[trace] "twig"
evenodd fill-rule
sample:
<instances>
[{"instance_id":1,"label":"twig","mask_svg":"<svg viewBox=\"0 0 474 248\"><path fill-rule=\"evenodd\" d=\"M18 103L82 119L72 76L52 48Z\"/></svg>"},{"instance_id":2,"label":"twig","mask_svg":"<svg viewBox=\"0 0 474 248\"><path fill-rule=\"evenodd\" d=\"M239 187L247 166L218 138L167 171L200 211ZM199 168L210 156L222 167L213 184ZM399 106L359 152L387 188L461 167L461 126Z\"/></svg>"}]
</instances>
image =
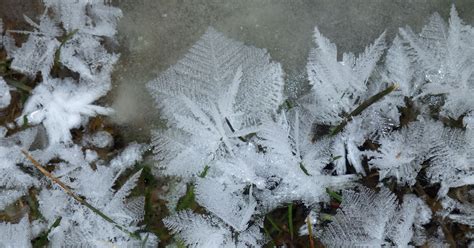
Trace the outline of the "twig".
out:
<instances>
[{"instance_id":1,"label":"twig","mask_svg":"<svg viewBox=\"0 0 474 248\"><path fill-rule=\"evenodd\" d=\"M223 118L225 119L225 121L229 128L232 133L235 133L236 130L235 130L230 122L230 121L227 117ZM247 142L246 138L241 136L240 136L237 138L243 142Z\"/></svg>"},{"instance_id":2,"label":"twig","mask_svg":"<svg viewBox=\"0 0 474 248\"><path fill-rule=\"evenodd\" d=\"M308 230L309 242L310 248L315 248L314 240L313 239L313 235L311 219L311 215L308 215L307 218L307 224Z\"/></svg>"},{"instance_id":3,"label":"twig","mask_svg":"<svg viewBox=\"0 0 474 248\"><path fill-rule=\"evenodd\" d=\"M399 86L398 84L392 84L384 90L372 96L363 102L347 116L345 118L340 124L333 129L331 130L330 135L333 136L342 131L349 121L351 121L353 117L358 115L360 114L367 108L376 102L380 100L385 96L389 94L400 87Z\"/></svg>"},{"instance_id":4,"label":"twig","mask_svg":"<svg viewBox=\"0 0 474 248\"><path fill-rule=\"evenodd\" d=\"M77 201L97 214L105 220L110 223L114 225L115 227L129 235L129 236L138 240L142 240L139 235L128 230L123 226L119 224L99 210L90 204L85 200L75 193L65 184L56 177L49 172L37 161L27 152L23 150L21 151L32 163L41 173L50 179L55 183L59 185L68 195L72 197Z\"/></svg>"}]
</instances>

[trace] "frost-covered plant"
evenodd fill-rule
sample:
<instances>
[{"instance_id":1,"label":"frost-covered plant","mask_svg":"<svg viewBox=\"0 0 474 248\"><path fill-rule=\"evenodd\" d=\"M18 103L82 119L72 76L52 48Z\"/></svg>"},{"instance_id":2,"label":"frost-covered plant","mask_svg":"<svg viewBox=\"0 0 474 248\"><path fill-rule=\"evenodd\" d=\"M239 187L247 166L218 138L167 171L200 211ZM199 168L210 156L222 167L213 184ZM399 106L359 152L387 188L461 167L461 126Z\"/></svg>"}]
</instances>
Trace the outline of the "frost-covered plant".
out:
<instances>
[{"instance_id":1,"label":"frost-covered plant","mask_svg":"<svg viewBox=\"0 0 474 248\"><path fill-rule=\"evenodd\" d=\"M4 136L7 130L4 128L0 128L0 210L11 204L26 193L30 187L37 186L39 185L39 181L33 176L26 172L27 169L25 165L26 160L21 151L22 149L27 150L29 149L36 135L36 128L27 129L14 135L7 137Z\"/></svg>"},{"instance_id":2,"label":"frost-covered plant","mask_svg":"<svg viewBox=\"0 0 474 248\"><path fill-rule=\"evenodd\" d=\"M447 220L472 227L472 202L452 195L456 188L470 186L474 183L472 118L474 105L469 94L473 93L474 30L461 22L453 6L448 24L436 13L418 36L408 28L402 29L386 51L384 32L358 56L347 52L338 60L336 47L315 28L314 37L315 47L308 56L307 73L311 89L308 94L290 104L285 104L283 71L279 63L272 61L266 50L251 47L230 39L210 27L184 57L147 85L167 123L167 129L154 131L153 138L155 157L163 174L180 178L171 192L181 192L188 187L200 208L197 212L175 208L180 196L169 196L170 215L162 221L179 242L191 247L261 247L269 240L263 233L266 216L281 205L299 203L311 211L306 224L317 228L315 232L300 227L301 234L314 235L329 247L440 245L455 243L443 223ZM114 142L111 134L100 130L75 137L69 130L86 125L90 117L109 114L112 110L94 103L110 89L111 71L119 56L110 52L103 44L114 37L121 11L100 1L74 1L44 0L46 11L37 19L24 17L34 30L4 32L0 22L0 44L11 59L11 69L38 80L16 122L0 128L0 210L12 204L34 187L38 189L39 208L42 217L29 223L26 216L17 224L0 224L0 245L29 247L29 240L43 234L53 246L143 246L157 246L157 237L149 233L140 233L144 216L144 198L129 196L142 172L136 172L123 184L117 182L141 160L145 147L133 142L113 159L95 151L110 148ZM342 190L342 201L335 215L326 219L329 223L317 223L329 204L327 189ZM8 108L12 101L10 81L0 78L0 108ZM41 124L46 129L48 144L34 144L40 128L27 126ZM373 176L380 181L376 191L359 185L357 179L370 180ZM29 36L18 49L12 41L11 32ZM398 198L385 186L391 179L396 180ZM68 77L58 78L58 70L67 71ZM12 234L18 230L22 237L13 241ZM429 194L423 192L423 187L431 187ZM434 229L424 230L427 223Z\"/></svg>"},{"instance_id":3,"label":"frost-covered plant","mask_svg":"<svg viewBox=\"0 0 474 248\"><path fill-rule=\"evenodd\" d=\"M59 47L60 43L56 38L62 35L62 30L58 27L56 22L51 19L45 12L41 17L39 25L25 15L25 19L35 30L31 32L18 31L22 33L29 34L27 41L19 48L15 49L10 55L13 59L11 64L11 68L32 77L38 72L42 72L41 73L45 79L48 75L53 65L56 51Z\"/></svg>"},{"instance_id":4,"label":"frost-covered plant","mask_svg":"<svg viewBox=\"0 0 474 248\"><path fill-rule=\"evenodd\" d=\"M330 124L334 125L343 120L345 114L350 113L354 108L358 104L369 96L368 86L367 82L385 48L384 38L385 33L376 39L372 45L367 47L364 52L357 56L351 53L344 53L341 62L337 58L337 50L336 45L332 43L325 37L316 28L314 32L314 41L317 47L310 51L307 67L308 78L314 90L311 93L312 105L307 107L313 114L318 123Z\"/></svg>"},{"instance_id":5,"label":"frost-covered plant","mask_svg":"<svg viewBox=\"0 0 474 248\"><path fill-rule=\"evenodd\" d=\"M249 229L251 220L284 203L299 200L311 205L327 197L323 191L326 186L340 186L351 180L351 176L334 177L323 173L319 153L310 149L309 135L311 127L299 119L298 112L287 113L293 119L287 120L285 113L276 113L282 101L283 80L280 64L272 62L264 50L245 46L241 43L228 39L211 28L203 36L191 49L185 57L149 84L162 112L168 119L168 130L155 132L155 152L157 159L161 160L165 174L179 176L196 183L196 201L216 217L240 235L244 235ZM186 223L168 222L168 226L173 229ZM208 168L205 178L196 177ZM175 220L190 221L181 216ZM305 165L309 168L305 174ZM234 240L234 245L238 245L238 241ZM200 248L206 244L199 243ZM223 243L216 240L215 244ZM190 218L195 215L186 215Z\"/></svg>"},{"instance_id":6,"label":"frost-covered plant","mask_svg":"<svg viewBox=\"0 0 474 248\"><path fill-rule=\"evenodd\" d=\"M453 199L449 197L444 198L441 203L443 207L443 211L439 214L444 218L446 217L456 222L471 226L472 228L474 225L474 208L472 200L474 193L472 190L466 194L466 199L469 199L462 202Z\"/></svg>"},{"instance_id":7,"label":"frost-covered plant","mask_svg":"<svg viewBox=\"0 0 474 248\"><path fill-rule=\"evenodd\" d=\"M206 164L216 158L232 155L237 138L256 132L263 120L270 117L276 110L283 100L283 76L280 64L271 61L265 50L245 46L239 42L228 39L210 27L203 36L191 49L187 55L174 66L169 69L148 85L151 91L168 122L169 130L154 134L155 151L159 160L163 160L167 173L186 177L196 175L203 170Z\"/></svg>"},{"instance_id":8,"label":"frost-covered plant","mask_svg":"<svg viewBox=\"0 0 474 248\"><path fill-rule=\"evenodd\" d=\"M103 107L93 106L92 103L107 93L110 88L110 76L113 65L118 60L118 55L109 53L102 44L106 37L113 38L116 23L122 12L115 7L105 6L102 2L76 1L71 2L53 1L45 1L46 11L40 18L39 24L25 16L28 23L33 26L35 30L31 32L21 31L12 31L28 34L28 40L20 47L11 52L11 68L33 77L41 71L42 81L33 91L33 96L29 98L21 116L18 120L20 124L26 118L31 119L32 124L42 123L47 129L50 143L69 142L71 138L69 133L70 129L79 127L88 117L100 114L110 114L111 110ZM52 78L50 73L53 65L59 66L59 64L79 74L79 81L68 78L63 80Z\"/></svg>"},{"instance_id":9,"label":"frost-covered plant","mask_svg":"<svg viewBox=\"0 0 474 248\"><path fill-rule=\"evenodd\" d=\"M249 228L244 232L239 233L239 237L234 237L232 230L218 219L211 216L199 215L187 210L186 210L167 218L163 221L172 231L172 233L179 234L180 238L190 247L208 247L212 248L223 247L258 247L263 245L265 240L259 233L258 226L253 226Z\"/></svg>"},{"instance_id":10,"label":"frost-covered plant","mask_svg":"<svg viewBox=\"0 0 474 248\"><path fill-rule=\"evenodd\" d=\"M8 248L12 247L31 247L31 241L30 243L31 235L30 225L28 220L28 216L24 216L18 224L6 223L0 223L0 231L1 237L0 242L0 246Z\"/></svg>"},{"instance_id":11,"label":"frost-covered plant","mask_svg":"<svg viewBox=\"0 0 474 248\"><path fill-rule=\"evenodd\" d=\"M452 118L456 118L471 111L474 104L469 96L471 95L474 87L474 79L472 63L474 59L474 50L472 46L473 31L471 26L463 24L454 6L451 7L449 23L445 22L437 12L430 18L430 22L425 26L419 35L414 34L412 30L408 27L400 30L403 44L398 40L394 44L392 51L391 62L388 68L392 75L396 75L405 77L399 82L406 85L407 90L411 88L409 94L413 96L434 95L444 95L444 103L442 106L442 113ZM413 75L414 80L411 80Z\"/></svg>"},{"instance_id":12,"label":"frost-covered plant","mask_svg":"<svg viewBox=\"0 0 474 248\"><path fill-rule=\"evenodd\" d=\"M473 140L471 132L464 132L452 128L444 127L443 123L423 120L419 120L400 130L378 139L380 146L377 152L371 151L365 152L369 158L369 165L378 169L380 173L380 178L395 177L399 183L404 184L406 183L411 186L415 184L418 173L422 168L423 164L430 163L426 169L427 175L433 184L437 183L441 183L441 188L437 195L444 196L451 187L458 187L472 184L473 180L474 172L472 168L473 159Z\"/></svg>"},{"instance_id":13,"label":"frost-covered plant","mask_svg":"<svg viewBox=\"0 0 474 248\"><path fill-rule=\"evenodd\" d=\"M389 246L394 245L398 247L406 247L413 238L413 228L422 228L422 225L428 223L431 217L431 211L422 200L413 195L404 195L402 206L397 206L395 195L385 188L380 189L378 193L364 187L360 187L359 191L349 190L344 190L341 207L330 224L324 230L321 238L324 244L329 247L379 247L383 245Z\"/></svg>"},{"instance_id":14,"label":"frost-covered plant","mask_svg":"<svg viewBox=\"0 0 474 248\"><path fill-rule=\"evenodd\" d=\"M17 127L12 123L0 127L0 210L5 209L25 194L32 201L37 198L39 207L29 206L40 211L30 224L26 215L18 224L0 224L0 247L31 247L31 239L47 239L52 247L72 246L101 247L108 245L134 247L141 246L156 247L157 239L155 235L145 232L135 233L143 228L141 222L144 216L144 196L131 198L130 194L140 176L140 171L136 173L117 189L119 179L139 161L147 147L133 142L113 159L105 160L95 150L107 148L113 144L112 136L103 130L92 134L84 134L84 138L73 136L69 130L87 125L88 118L100 114L106 115L112 112L110 108L99 106L94 103L110 89L111 71L119 56L109 52L104 45L105 39L113 40L117 21L121 14L120 9L108 5L102 1L64 1L44 0L45 10L37 22L25 15L25 20L33 27L33 31L20 31L8 30L5 35L0 24L0 48L6 49L10 62L5 68L25 75L38 81L23 107L21 116L17 118ZM10 92L16 89L0 76L0 109L8 108L12 101ZM19 47L14 46L10 32L28 36L25 42ZM40 124L44 126L49 142L44 142L40 136L41 128L30 126Z\"/></svg>"},{"instance_id":15,"label":"frost-covered plant","mask_svg":"<svg viewBox=\"0 0 474 248\"><path fill-rule=\"evenodd\" d=\"M329 199L324 191L326 187L347 188L356 177L347 172L376 175L383 184L387 178L395 178L400 186L417 184L421 172L429 185L440 185L437 195L439 199L445 198L451 188L472 185L472 134L439 116L445 115L456 118L467 114L465 123L469 123L472 106L467 102L461 112L453 115L452 106L461 104L466 95L455 93L463 87L469 89L471 82L472 47L468 45L472 38L472 27L462 25L453 7L449 27L438 26L445 23L435 15L418 38L405 29L401 30L384 57L385 48L384 33L358 56L347 52L338 62L336 46L315 29L314 40L317 46L310 53L306 72L312 89L290 109L278 105L282 103L280 71L269 69L276 63L255 59L262 51L228 39L210 28L185 57L149 84L158 106L168 122L168 129L154 132L154 142L156 158L165 174L182 177L184 183L193 183L197 202L208 212L205 216L188 211L179 212L165 220L165 225L189 246L239 246L239 240L227 237L232 234L237 237L254 227L253 223L277 207L297 200L312 208ZM342 207L321 238L328 246L345 246L362 245L371 246L392 245L402 247L434 242L424 236L424 224L430 222L431 213L422 199L410 194L403 196L402 204L398 205L394 194L382 186L380 194L362 187L359 192L344 189ZM450 80L435 80L436 73L450 65ZM460 62L454 59L457 48L465 51ZM199 228L217 235L201 236L196 233ZM257 60L261 66L255 75L249 72L249 65L256 69ZM266 82L265 90L272 99L263 99L261 90ZM415 116L406 116L409 108ZM253 51L251 55L243 56L247 50ZM441 40L447 32L450 37ZM442 99L435 103L433 99Z\"/></svg>"},{"instance_id":16,"label":"frost-covered plant","mask_svg":"<svg viewBox=\"0 0 474 248\"><path fill-rule=\"evenodd\" d=\"M386 84L369 79L374 73L377 64L385 48L384 38L385 33L376 39L373 44L367 47L364 52L357 56L351 53L344 53L342 61L338 61L336 45L332 43L319 32L316 27L314 37L316 47L310 53L307 66L308 79L312 87L311 92L299 100L302 107L311 117L307 119L317 126L335 126L349 118L353 119L342 132L330 139L329 149L333 157L343 158L335 161L335 170L339 175L346 172L345 160L347 159L358 173L365 174L361 162L361 156L358 147L362 146L366 139L383 132L398 122L399 114L396 110L397 102L392 98L388 101L383 101L379 104L370 106L357 118L350 116L355 109L380 91Z\"/></svg>"},{"instance_id":17,"label":"frost-covered plant","mask_svg":"<svg viewBox=\"0 0 474 248\"><path fill-rule=\"evenodd\" d=\"M71 140L70 130L81 126L87 118L99 114L108 114L113 111L109 108L93 105L94 101L104 94L103 90L95 88L91 88L83 84L79 84L68 78L63 80L57 79L48 79L40 84L33 90L33 94L28 100L23 110L23 112L29 123L34 125L42 123L46 129L49 139L50 144L62 142L67 142ZM20 117L18 120L19 123L23 122L25 117Z\"/></svg>"},{"instance_id":18,"label":"frost-covered plant","mask_svg":"<svg viewBox=\"0 0 474 248\"><path fill-rule=\"evenodd\" d=\"M74 246L78 244L92 246L102 246L107 244L124 245L137 245L141 242L136 240L101 217L94 211L72 198L59 188L54 187L42 190L39 196L40 209L50 227L60 217L60 224L49 234L48 238L53 246L69 245ZM120 225L128 227L132 231L139 230L137 225L143 218L144 197L125 199L135 186L141 171L137 172L125 182L121 188L115 191L112 187L123 170L133 165L135 161L131 163L123 163L121 168L99 164L95 170L89 167L83 167L62 176L62 180L67 182L72 187L92 205ZM154 237L149 236L150 245L155 242Z\"/></svg>"},{"instance_id":19,"label":"frost-covered plant","mask_svg":"<svg viewBox=\"0 0 474 248\"><path fill-rule=\"evenodd\" d=\"M47 226L55 226L47 236L52 246L66 245L70 246L83 245L98 247L108 244L135 246L143 243L129 233L140 229L139 223L144 217L144 197L128 197L131 191L135 187L141 171L134 174L117 191L112 188L125 170L129 169L142 159L142 154L145 147L138 144L131 144L109 163L99 160L87 152L83 153L78 146L68 147L55 147L52 151L40 152L35 150L33 154L41 153L40 160L47 162L58 157L54 153L59 151L61 162L57 163L48 162L57 168L53 173L54 177L59 178L68 187L74 189L75 193L84 198L87 203L76 199L55 184L50 187L42 189L38 197L39 203L39 209L46 222ZM154 246L157 241L153 234L143 233L147 238L146 246ZM95 170L90 166L95 163Z\"/></svg>"}]
</instances>

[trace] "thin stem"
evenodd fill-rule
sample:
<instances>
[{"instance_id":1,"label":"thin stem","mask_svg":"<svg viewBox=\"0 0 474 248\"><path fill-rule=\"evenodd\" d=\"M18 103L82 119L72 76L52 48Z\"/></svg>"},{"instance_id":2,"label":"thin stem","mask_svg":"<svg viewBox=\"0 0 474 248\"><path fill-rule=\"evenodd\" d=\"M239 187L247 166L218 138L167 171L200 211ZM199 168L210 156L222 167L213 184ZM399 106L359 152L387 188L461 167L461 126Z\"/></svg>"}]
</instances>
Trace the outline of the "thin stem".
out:
<instances>
[{"instance_id":1,"label":"thin stem","mask_svg":"<svg viewBox=\"0 0 474 248\"><path fill-rule=\"evenodd\" d=\"M313 238L313 233L312 228L311 217L309 214L307 217L307 226L308 230L309 242L310 248L315 248L315 246Z\"/></svg>"},{"instance_id":2,"label":"thin stem","mask_svg":"<svg viewBox=\"0 0 474 248\"><path fill-rule=\"evenodd\" d=\"M235 133L236 130L235 130L230 122L230 121L226 116L224 119L229 128L232 133ZM243 142L247 142L247 140L243 137L240 136L237 138Z\"/></svg>"},{"instance_id":3,"label":"thin stem","mask_svg":"<svg viewBox=\"0 0 474 248\"><path fill-rule=\"evenodd\" d=\"M349 121L351 121L353 117L358 115L362 113L363 111L376 102L380 100L385 96L389 94L400 87L399 86L398 84L392 84L384 90L372 96L363 102L355 109L337 126L330 132L330 135L333 136L337 134L342 131Z\"/></svg>"},{"instance_id":4,"label":"thin stem","mask_svg":"<svg viewBox=\"0 0 474 248\"><path fill-rule=\"evenodd\" d=\"M291 240L293 240L294 233L293 228L293 205L291 202L288 206L288 219L289 229Z\"/></svg>"},{"instance_id":5,"label":"thin stem","mask_svg":"<svg viewBox=\"0 0 474 248\"><path fill-rule=\"evenodd\" d=\"M78 29L76 29L67 34L61 42L57 50L56 51L54 58L54 64L55 66L58 65L60 58L60 51L61 49L65 44L68 41L80 30Z\"/></svg>"},{"instance_id":6,"label":"thin stem","mask_svg":"<svg viewBox=\"0 0 474 248\"><path fill-rule=\"evenodd\" d=\"M279 232L281 232L281 230L274 220L269 215L267 216L266 217L268 221L269 221L273 228Z\"/></svg>"},{"instance_id":7,"label":"thin stem","mask_svg":"<svg viewBox=\"0 0 474 248\"><path fill-rule=\"evenodd\" d=\"M326 188L326 191L329 196L334 199L340 203L342 202L342 195L338 194L337 192L333 191L328 188Z\"/></svg>"},{"instance_id":8,"label":"thin stem","mask_svg":"<svg viewBox=\"0 0 474 248\"><path fill-rule=\"evenodd\" d=\"M119 224L99 210L90 204L85 200L75 193L69 187L56 177L49 172L37 161L33 158L30 154L23 150L21 151L32 163L40 172L62 188L68 195L72 197L77 201L97 214L105 220L113 225L120 230L126 233L131 237L136 239L141 240L140 236L130 231L126 228Z\"/></svg>"},{"instance_id":9,"label":"thin stem","mask_svg":"<svg viewBox=\"0 0 474 248\"><path fill-rule=\"evenodd\" d=\"M300 169L306 174L304 175L311 176L311 174L309 174L309 173L303 163L304 162L300 162L299 166L300 164Z\"/></svg>"},{"instance_id":10,"label":"thin stem","mask_svg":"<svg viewBox=\"0 0 474 248\"><path fill-rule=\"evenodd\" d=\"M270 241L271 242L273 247L277 247L276 244L273 239L270 233L267 229L268 228L263 227L265 234L269 237Z\"/></svg>"}]
</instances>

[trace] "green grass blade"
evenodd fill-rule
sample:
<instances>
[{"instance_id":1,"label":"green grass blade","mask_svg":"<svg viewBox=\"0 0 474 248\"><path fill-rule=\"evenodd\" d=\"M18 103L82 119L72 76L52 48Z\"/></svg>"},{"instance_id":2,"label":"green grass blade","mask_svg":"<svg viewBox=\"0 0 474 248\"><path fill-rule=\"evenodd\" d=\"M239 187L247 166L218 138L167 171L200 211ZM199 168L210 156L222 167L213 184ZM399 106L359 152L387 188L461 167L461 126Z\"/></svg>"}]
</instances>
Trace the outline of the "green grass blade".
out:
<instances>
[{"instance_id":1,"label":"green grass blade","mask_svg":"<svg viewBox=\"0 0 474 248\"><path fill-rule=\"evenodd\" d=\"M293 203L290 203L288 206L288 222L290 235L292 240L293 240L294 235L293 220Z\"/></svg>"}]
</instances>

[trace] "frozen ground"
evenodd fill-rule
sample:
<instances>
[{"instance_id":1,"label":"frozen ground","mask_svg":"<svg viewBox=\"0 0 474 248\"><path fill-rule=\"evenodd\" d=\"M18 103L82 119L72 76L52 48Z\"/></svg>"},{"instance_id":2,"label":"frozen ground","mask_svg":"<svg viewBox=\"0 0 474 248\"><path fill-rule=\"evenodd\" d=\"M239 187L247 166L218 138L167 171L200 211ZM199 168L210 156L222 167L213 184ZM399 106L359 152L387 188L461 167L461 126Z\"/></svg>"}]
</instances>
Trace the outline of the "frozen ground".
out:
<instances>
[{"instance_id":1,"label":"frozen ground","mask_svg":"<svg viewBox=\"0 0 474 248\"><path fill-rule=\"evenodd\" d=\"M144 85L179 59L210 25L232 38L260 48L267 48L273 59L281 62L289 77L296 75L304 69L308 52L312 44L312 29L317 25L322 33L337 44L340 52L351 51L358 52L386 29L390 42L398 28L408 25L415 29L420 29L426 22L431 13L438 11L445 19L449 14L449 7L453 1L439 0L356 0L352 1L330 0L294 0L290 1L276 0L254 0L232 1L204 0L182 1L156 0L122 0L117 3L124 14L119 27L119 38L122 56L115 73L115 88L112 94L113 107L117 110L116 121L122 125L131 139L146 140L153 123L157 125L158 114L154 107ZM455 1L461 18L470 24L474 21L474 2L471 0Z\"/></svg>"}]
</instances>

